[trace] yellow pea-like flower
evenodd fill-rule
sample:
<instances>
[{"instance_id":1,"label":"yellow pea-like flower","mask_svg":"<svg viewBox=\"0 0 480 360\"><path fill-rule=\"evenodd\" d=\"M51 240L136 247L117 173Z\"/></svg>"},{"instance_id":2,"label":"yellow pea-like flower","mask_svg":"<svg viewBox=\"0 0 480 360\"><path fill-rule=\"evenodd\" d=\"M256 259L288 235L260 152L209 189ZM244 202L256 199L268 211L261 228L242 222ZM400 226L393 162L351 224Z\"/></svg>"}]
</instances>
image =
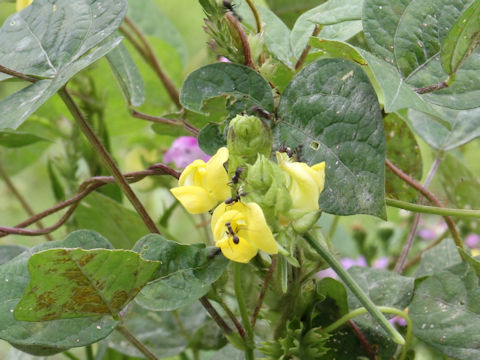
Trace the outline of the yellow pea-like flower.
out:
<instances>
[{"instance_id":1,"label":"yellow pea-like flower","mask_svg":"<svg viewBox=\"0 0 480 360\"><path fill-rule=\"evenodd\" d=\"M318 200L321 192L323 191L325 179L325 161L311 166L311 167L304 163L290 161L287 154L277 152L276 155L278 163L286 178L286 185L292 200L292 210L298 210L311 211L319 209Z\"/></svg>"},{"instance_id":2,"label":"yellow pea-like flower","mask_svg":"<svg viewBox=\"0 0 480 360\"><path fill-rule=\"evenodd\" d=\"M223 165L228 159L228 149L225 147L219 149L215 155L206 163L202 160L196 160L185 168L179 179L178 186L169 190L180 202L190 214L200 214L206 212L214 207L217 203L226 200L231 194L231 190L228 184L228 175Z\"/></svg>"},{"instance_id":3,"label":"yellow pea-like flower","mask_svg":"<svg viewBox=\"0 0 480 360\"><path fill-rule=\"evenodd\" d=\"M16 8L17 12L21 10L29 5L34 1L32 0L17 0L16 3Z\"/></svg>"},{"instance_id":4,"label":"yellow pea-like flower","mask_svg":"<svg viewBox=\"0 0 480 360\"><path fill-rule=\"evenodd\" d=\"M212 216L211 223L211 228L216 244L221 250L224 256L233 261L244 263L249 262L257 253L259 249L270 254L276 254L279 250L271 231L267 224L262 210L258 204L252 202L248 203L237 202L230 205L223 203L216 208Z\"/></svg>"}]
</instances>

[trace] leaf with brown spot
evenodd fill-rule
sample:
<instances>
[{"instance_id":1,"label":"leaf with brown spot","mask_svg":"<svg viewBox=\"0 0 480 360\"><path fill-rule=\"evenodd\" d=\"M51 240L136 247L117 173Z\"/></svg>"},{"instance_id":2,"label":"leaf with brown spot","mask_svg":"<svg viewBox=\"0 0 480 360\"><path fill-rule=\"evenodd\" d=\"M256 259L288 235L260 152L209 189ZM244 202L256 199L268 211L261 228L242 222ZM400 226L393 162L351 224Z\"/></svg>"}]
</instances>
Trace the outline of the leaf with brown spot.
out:
<instances>
[{"instance_id":1,"label":"leaf with brown spot","mask_svg":"<svg viewBox=\"0 0 480 360\"><path fill-rule=\"evenodd\" d=\"M22 298L15 309L14 313L17 320L30 321L41 321L94 316L108 314L114 316L132 300L150 279L162 262L145 260L136 252L125 250L95 249L91 250L58 248L39 252L31 257L28 264L31 280ZM56 268L58 272L52 273L51 268Z\"/></svg>"}]
</instances>

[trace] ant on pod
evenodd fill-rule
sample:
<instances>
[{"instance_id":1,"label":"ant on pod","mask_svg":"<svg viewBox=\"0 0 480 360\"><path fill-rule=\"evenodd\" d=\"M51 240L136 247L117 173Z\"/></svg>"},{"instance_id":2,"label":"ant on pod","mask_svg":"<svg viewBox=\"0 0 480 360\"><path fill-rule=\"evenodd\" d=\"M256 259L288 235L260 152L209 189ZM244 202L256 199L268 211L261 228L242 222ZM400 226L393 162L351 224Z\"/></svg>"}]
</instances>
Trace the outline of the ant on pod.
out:
<instances>
[{"instance_id":1,"label":"ant on pod","mask_svg":"<svg viewBox=\"0 0 480 360\"><path fill-rule=\"evenodd\" d=\"M223 0L223 7L228 11L240 22L242 21L242 19L238 13L237 13L234 8L238 5L233 5L230 1L226 0Z\"/></svg>"}]
</instances>

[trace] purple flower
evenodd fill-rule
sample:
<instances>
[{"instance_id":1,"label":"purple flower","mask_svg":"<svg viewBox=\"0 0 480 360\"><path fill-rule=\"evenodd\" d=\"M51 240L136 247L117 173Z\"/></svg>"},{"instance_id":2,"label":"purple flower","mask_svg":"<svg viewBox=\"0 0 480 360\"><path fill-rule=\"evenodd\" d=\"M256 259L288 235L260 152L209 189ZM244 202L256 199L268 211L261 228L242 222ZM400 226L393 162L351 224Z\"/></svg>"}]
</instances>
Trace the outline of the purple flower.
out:
<instances>
[{"instance_id":1,"label":"purple flower","mask_svg":"<svg viewBox=\"0 0 480 360\"><path fill-rule=\"evenodd\" d=\"M169 149L165 153L163 157L163 161L168 164L173 162L177 168L182 169L184 168L195 160L200 159L205 161L209 161L210 157L202 151L198 145L198 141L195 137L185 136L181 136L174 141Z\"/></svg>"},{"instance_id":2,"label":"purple flower","mask_svg":"<svg viewBox=\"0 0 480 360\"><path fill-rule=\"evenodd\" d=\"M380 269L385 269L387 268L389 263L389 259L386 257L381 257L377 259L373 262L373 268Z\"/></svg>"},{"instance_id":3,"label":"purple flower","mask_svg":"<svg viewBox=\"0 0 480 360\"><path fill-rule=\"evenodd\" d=\"M347 258L342 258L340 261L342 267L346 270L353 266L360 266L364 267L368 265L367 264L366 260L363 256L359 256L357 259ZM317 272L317 276L320 278L330 277L336 279L338 278L335 272L330 268Z\"/></svg>"},{"instance_id":4,"label":"purple flower","mask_svg":"<svg viewBox=\"0 0 480 360\"><path fill-rule=\"evenodd\" d=\"M397 315L389 320L389 322L393 325L398 325L404 327L407 325L406 319L402 317Z\"/></svg>"},{"instance_id":5,"label":"purple flower","mask_svg":"<svg viewBox=\"0 0 480 360\"><path fill-rule=\"evenodd\" d=\"M478 248L480 244L480 237L478 234L474 233L471 233L466 236L465 241L466 245L470 247L471 248Z\"/></svg>"}]
</instances>

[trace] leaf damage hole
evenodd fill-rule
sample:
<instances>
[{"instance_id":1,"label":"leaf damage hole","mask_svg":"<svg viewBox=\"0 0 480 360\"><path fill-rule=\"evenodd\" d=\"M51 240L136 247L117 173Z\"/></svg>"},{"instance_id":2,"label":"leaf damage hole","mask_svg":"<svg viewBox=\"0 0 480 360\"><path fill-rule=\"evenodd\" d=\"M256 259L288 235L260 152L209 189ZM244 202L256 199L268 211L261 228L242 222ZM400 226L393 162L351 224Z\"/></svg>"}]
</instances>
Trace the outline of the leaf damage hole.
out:
<instances>
[{"instance_id":1,"label":"leaf damage hole","mask_svg":"<svg viewBox=\"0 0 480 360\"><path fill-rule=\"evenodd\" d=\"M320 149L320 144L317 142L314 141L310 143L310 148L316 151L318 151L319 147Z\"/></svg>"}]
</instances>

